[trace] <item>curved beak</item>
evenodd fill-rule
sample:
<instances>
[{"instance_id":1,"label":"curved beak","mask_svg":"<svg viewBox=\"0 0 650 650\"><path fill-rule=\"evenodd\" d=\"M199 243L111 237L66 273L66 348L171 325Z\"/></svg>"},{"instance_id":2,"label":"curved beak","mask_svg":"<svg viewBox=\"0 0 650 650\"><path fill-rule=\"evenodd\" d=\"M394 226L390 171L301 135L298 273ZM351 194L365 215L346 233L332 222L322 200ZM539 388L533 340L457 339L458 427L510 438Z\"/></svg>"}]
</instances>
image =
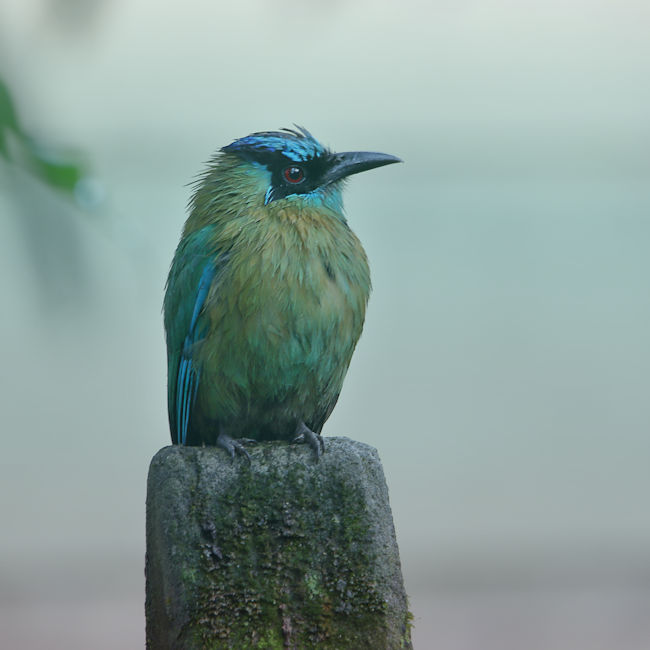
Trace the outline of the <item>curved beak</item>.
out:
<instances>
[{"instance_id":1,"label":"curved beak","mask_svg":"<svg viewBox=\"0 0 650 650\"><path fill-rule=\"evenodd\" d=\"M343 152L331 154L329 161L329 167L322 178L322 184L329 184L351 175L386 165L401 162L402 160L394 156L388 154L373 152Z\"/></svg>"}]
</instances>

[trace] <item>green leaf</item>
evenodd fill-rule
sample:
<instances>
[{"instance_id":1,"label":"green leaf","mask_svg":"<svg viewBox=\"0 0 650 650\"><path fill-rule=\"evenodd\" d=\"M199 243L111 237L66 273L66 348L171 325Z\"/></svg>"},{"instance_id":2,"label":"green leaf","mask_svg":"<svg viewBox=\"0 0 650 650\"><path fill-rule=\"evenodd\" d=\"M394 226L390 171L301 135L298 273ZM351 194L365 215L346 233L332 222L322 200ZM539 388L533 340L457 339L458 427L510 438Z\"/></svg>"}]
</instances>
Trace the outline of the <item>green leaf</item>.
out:
<instances>
[{"instance_id":1,"label":"green leaf","mask_svg":"<svg viewBox=\"0 0 650 650\"><path fill-rule=\"evenodd\" d=\"M80 180L86 176L87 172L86 165L78 154L44 146L42 142L33 138L21 128L12 97L6 84L0 78L0 155L14 164L22 166L53 188L72 193ZM9 148L8 133L13 134L18 150L12 146L11 157Z\"/></svg>"},{"instance_id":2,"label":"green leaf","mask_svg":"<svg viewBox=\"0 0 650 650\"><path fill-rule=\"evenodd\" d=\"M8 158L6 136L5 131L10 130L20 135L21 131L13 102L8 88L4 82L0 79L0 153L3 157Z\"/></svg>"},{"instance_id":3,"label":"green leaf","mask_svg":"<svg viewBox=\"0 0 650 650\"><path fill-rule=\"evenodd\" d=\"M85 176L85 171L80 163L71 161L52 161L43 156L32 146L27 148L31 157L30 165L35 173L48 184L53 187L71 192L74 191L76 185L83 176Z\"/></svg>"}]
</instances>

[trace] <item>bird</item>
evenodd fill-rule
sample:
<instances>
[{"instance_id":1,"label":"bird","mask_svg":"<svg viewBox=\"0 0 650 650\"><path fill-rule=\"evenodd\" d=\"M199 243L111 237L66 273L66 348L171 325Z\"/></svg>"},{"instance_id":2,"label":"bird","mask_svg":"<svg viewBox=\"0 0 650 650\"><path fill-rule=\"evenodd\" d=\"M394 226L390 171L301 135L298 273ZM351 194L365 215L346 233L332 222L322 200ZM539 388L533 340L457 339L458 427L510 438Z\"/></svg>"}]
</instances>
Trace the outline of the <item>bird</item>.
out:
<instances>
[{"instance_id":1,"label":"bird","mask_svg":"<svg viewBox=\"0 0 650 650\"><path fill-rule=\"evenodd\" d=\"M250 463L246 445L275 439L308 444L318 460L326 449L320 431L336 405L352 355L363 328L371 286L368 260L361 243L348 224L343 208L342 189L348 176L402 160L389 154L361 151L334 153L324 146L303 127L257 132L233 141L215 153L195 183L180 241L174 255L166 284L163 307L168 366L168 413L172 444L221 447L233 458L240 454Z\"/></svg>"}]
</instances>

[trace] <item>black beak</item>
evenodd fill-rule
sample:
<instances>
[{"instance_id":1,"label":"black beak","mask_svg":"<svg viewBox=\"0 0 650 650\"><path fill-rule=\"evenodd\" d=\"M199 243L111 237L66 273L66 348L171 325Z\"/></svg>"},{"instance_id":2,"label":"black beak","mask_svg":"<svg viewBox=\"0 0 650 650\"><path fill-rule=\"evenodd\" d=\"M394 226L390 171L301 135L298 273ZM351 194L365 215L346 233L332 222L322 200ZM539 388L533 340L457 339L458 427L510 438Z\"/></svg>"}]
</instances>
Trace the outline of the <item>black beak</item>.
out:
<instances>
[{"instance_id":1,"label":"black beak","mask_svg":"<svg viewBox=\"0 0 650 650\"><path fill-rule=\"evenodd\" d=\"M329 167L323 176L321 184L324 185L332 183L354 174L390 164L402 162L402 160L394 156L388 154L372 152L345 152L332 154L329 159Z\"/></svg>"}]
</instances>

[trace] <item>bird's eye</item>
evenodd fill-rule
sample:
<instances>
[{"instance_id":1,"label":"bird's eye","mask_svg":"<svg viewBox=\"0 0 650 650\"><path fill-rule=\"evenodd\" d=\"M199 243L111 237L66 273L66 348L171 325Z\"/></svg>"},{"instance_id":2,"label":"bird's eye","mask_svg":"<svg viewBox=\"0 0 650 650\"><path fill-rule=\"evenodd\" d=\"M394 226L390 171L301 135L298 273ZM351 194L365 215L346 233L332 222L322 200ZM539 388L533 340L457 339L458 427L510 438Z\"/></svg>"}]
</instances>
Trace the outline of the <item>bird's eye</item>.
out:
<instances>
[{"instance_id":1,"label":"bird's eye","mask_svg":"<svg viewBox=\"0 0 650 650\"><path fill-rule=\"evenodd\" d=\"M294 166L290 166L285 168L283 172L284 179L291 184L297 184L303 181L305 177L304 171L302 167Z\"/></svg>"}]
</instances>

